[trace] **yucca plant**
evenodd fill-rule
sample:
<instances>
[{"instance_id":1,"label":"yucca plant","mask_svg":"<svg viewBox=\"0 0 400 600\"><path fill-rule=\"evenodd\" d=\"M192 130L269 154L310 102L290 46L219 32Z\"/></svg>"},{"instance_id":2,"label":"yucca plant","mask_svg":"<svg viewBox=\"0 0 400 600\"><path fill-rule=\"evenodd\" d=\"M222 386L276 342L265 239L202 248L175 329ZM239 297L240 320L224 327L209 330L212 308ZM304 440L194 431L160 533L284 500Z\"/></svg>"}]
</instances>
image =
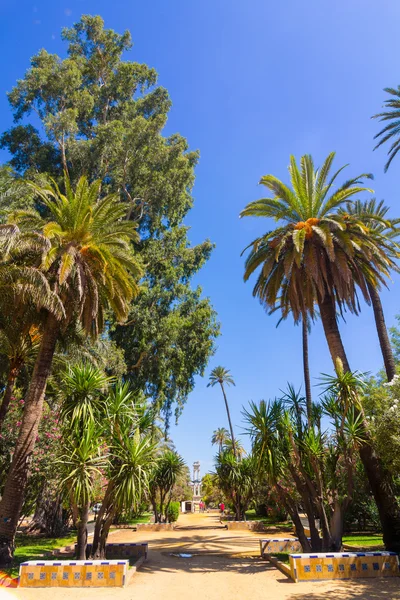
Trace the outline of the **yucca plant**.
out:
<instances>
[{"instance_id":1,"label":"yucca plant","mask_svg":"<svg viewBox=\"0 0 400 600\"><path fill-rule=\"evenodd\" d=\"M150 495L153 507L155 522L167 522L169 509L173 488L178 478L183 472L185 465L183 458L173 450L166 449L160 453L154 469L151 475L150 488Z\"/></svg>"},{"instance_id":2,"label":"yucca plant","mask_svg":"<svg viewBox=\"0 0 400 600\"><path fill-rule=\"evenodd\" d=\"M219 487L230 500L235 508L235 519L238 521L245 520L246 516L246 511L253 495L257 480L256 477L256 458L251 454L239 460L233 453L232 449L225 449L217 455L215 462L215 472L217 476Z\"/></svg>"},{"instance_id":3,"label":"yucca plant","mask_svg":"<svg viewBox=\"0 0 400 600\"><path fill-rule=\"evenodd\" d=\"M115 517L124 509L129 509L137 507L149 493L149 483L156 464L156 448L152 441L151 430L152 419L141 395L130 390L128 383L117 382L116 386L112 388L104 403L105 440L109 449L109 463L106 476L108 482L101 508L96 520L92 549L93 558L105 558L106 545L110 527Z\"/></svg>"},{"instance_id":4,"label":"yucca plant","mask_svg":"<svg viewBox=\"0 0 400 600\"><path fill-rule=\"evenodd\" d=\"M93 485L95 477L102 475L102 471L107 465L107 456L102 445L103 428L95 421L90 419L85 422L85 427L76 427L76 423L64 428L63 447L63 453L58 461L61 470L64 475L61 484L78 516L77 525L77 559L86 560L87 528L90 504L93 498Z\"/></svg>"},{"instance_id":5,"label":"yucca plant","mask_svg":"<svg viewBox=\"0 0 400 600\"><path fill-rule=\"evenodd\" d=\"M62 391L64 398L62 403L61 416L64 421L74 424L78 427L85 426L85 422L98 420L105 416L104 397L114 379L115 378L106 376L102 370L88 363L80 363L73 365L69 365L62 379Z\"/></svg>"}]
</instances>

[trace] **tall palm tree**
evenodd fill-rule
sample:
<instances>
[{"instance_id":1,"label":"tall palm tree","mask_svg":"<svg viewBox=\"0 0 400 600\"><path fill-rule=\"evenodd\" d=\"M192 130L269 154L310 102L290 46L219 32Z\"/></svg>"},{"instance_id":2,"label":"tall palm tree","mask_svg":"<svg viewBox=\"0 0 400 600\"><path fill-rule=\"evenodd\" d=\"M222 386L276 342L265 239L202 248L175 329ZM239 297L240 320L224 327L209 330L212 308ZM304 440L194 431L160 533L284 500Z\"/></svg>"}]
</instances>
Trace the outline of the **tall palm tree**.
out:
<instances>
[{"instance_id":1,"label":"tall palm tree","mask_svg":"<svg viewBox=\"0 0 400 600\"><path fill-rule=\"evenodd\" d=\"M387 214L390 208L385 206L383 201L377 203L375 198L368 201L362 202L360 200L348 205L344 211L345 214L351 215L360 220L373 230L377 231L387 239L393 241L392 255L396 259L398 255L398 247L393 240L400 235L399 227L400 219L388 219ZM379 293L379 289L367 280L368 291L373 309L376 326L388 381L391 381L396 373L395 361L386 326L383 309Z\"/></svg>"},{"instance_id":2,"label":"tall palm tree","mask_svg":"<svg viewBox=\"0 0 400 600\"><path fill-rule=\"evenodd\" d=\"M389 121L389 123L380 131L374 136L374 139L379 139L379 141L375 147L374 150L389 141L392 142L388 152L389 158L384 167L386 173L391 163L396 156L400 149L400 85L397 89L391 88L385 88L384 91L388 93L391 97L385 101L385 106L386 110L373 116L372 118L377 118L381 121L385 122Z\"/></svg>"},{"instance_id":3,"label":"tall palm tree","mask_svg":"<svg viewBox=\"0 0 400 600\"><path fill-rule=\"evenodd\" d=\"M313 318L318 307L329 349L334 365L340 360L345 371L351 371L337 323L337 311L347 309L357 314L360 308L358 296L359 291L369 303L368 282L376 288L383 284L391 269L396 269L392 254L392 242L378 231L367 227L363 221L338 211L356 195L369 190L361 185L363 177L372 177L365 174L349 180L334 190L333 186L342 168L330 176L334 153L330 153L320 170L315 170L312 158L308 155L302 156L300 170L293 156L290 161L291 188L272 175L263 176L260 183L272 191L272 196L249 203L240 215L271 218L279 222L278 226L252 242L245 268L245 281L262 266L252 293L269 309L275 308L278 298L283 318L291 311L296 322L308 316ZM363 419L366 441L360 446L360 455L376 500L384 532L384 543L391 549L400 548L400 512L389 477L375 453L370 441L367 422Z\"/></svg>"},{"instance_id":4,"label":"tall palm tree","mask_svg":"<svg viewBox=\"0 0 400 600\"><path fill-rule=\"evenodd\" d=\"M229 438L229 433L227 429L223 427L219 428L217 428L213 433L211 440L212 445L218 445L219 449L219 452L221 452L223 448L226 444Z\"/></svg>"},{"instance_id":5,"label":"tall palm tree","mask_svg":"<svg viewBox=\"0 0 400 600\"><path fill-rule=\"evenodd\" d=\"M22 506L29 469L29 461L33 451L43 407L44 396L56 346L61 330L73 319L79 320L87 334L95 337L103 327L105 310L110 309L118 320L124 320L128 313L130 302L137 292L135 280L142 272L134 257L131 241L137 238L135 225L125 219L126 208L114 194L100 198L100 182L89 183L84 176L78 182L74 191L65 177L65 195L53 180L41 187L31 184L42 202L48 218L44 219L40 213L31 210L17 214L16 218L21 228L34 234L39 234L48 241L49 249L43 256L42 268L50 287L62 306L62 315L46 310L41 341L29 388L25 398L24 413L11 465L0 504L0 565L11 561L15 545L15 535Z\"/></svg>"},{"instance_id":6,"label":"tall palm tree","mask_svg":"<svg viewBox=\"0 0 400 600\"><path fill-rule=\"evenodd\" d=\"M216 366L212 371L209 378L209 382L207 387L213 387L218 384L220 385L225 403L231 436L233 453L236 459L236 447L234 434L231 419L230 412L225 390L225 386L235 385L232 375L231 376L230 371L221 366Z\"/></svg>"}]
</instances>

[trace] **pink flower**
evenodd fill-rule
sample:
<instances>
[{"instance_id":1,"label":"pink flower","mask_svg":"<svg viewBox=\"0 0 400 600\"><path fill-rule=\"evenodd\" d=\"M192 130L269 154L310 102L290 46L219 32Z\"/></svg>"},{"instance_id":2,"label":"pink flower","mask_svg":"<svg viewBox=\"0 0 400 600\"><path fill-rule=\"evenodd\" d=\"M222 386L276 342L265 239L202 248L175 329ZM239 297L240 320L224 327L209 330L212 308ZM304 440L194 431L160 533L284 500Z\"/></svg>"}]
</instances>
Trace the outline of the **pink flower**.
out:
<instances>
[{"instance_id":1,"label":"pink flower","mask_svg":"<svg viewBox=\"0 0 400 600\"><path fill-rule=\"evenodd\" d=\"M22 422L23 421L17 421L16 424L16 426L20 426Z\"/></svg>"}]
</instances>

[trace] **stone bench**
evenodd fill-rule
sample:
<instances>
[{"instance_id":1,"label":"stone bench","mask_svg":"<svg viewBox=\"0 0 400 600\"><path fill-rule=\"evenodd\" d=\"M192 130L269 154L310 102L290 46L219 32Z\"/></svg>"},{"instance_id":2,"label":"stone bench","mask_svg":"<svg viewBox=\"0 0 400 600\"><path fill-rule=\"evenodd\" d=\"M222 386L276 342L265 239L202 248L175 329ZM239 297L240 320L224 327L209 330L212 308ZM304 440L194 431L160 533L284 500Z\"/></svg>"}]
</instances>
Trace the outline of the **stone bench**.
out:
<instances>
[{"instance_id":1,"label":"stone bench","mask_svg":"<svg viewBox=\"0 0 400 600\"><path fill-rule=\"evenodd\" d=\"M30 561L21 563L19 573L19 587L123 587L127 582L129 560L94 560L92 561Z\"/></svg>"},{"instance_id":2,"label":"stone bench","mask_svg":"<svg viewBox=\"0 0 400 600\"><path fill-rule=\"evenodd\" d=\"M140 558L143 557L147 560L148 552L148 543L144 542L140 543L106 543L106 559ZM88 543L86 553L87 559L90 555L92 550L92 543ZM75 556L77 552L77 545L75 545Z\"/></svg>"},{"instance_id":3,"label":"stone bench","mask_svg":"<svg viewBox=\"0 0 400 600\"><path fill-rule=\"evenodd\" d=\"M306 581L338 579L388 577L399 576L399 559L397 554L392 552L361 552L353 553L342 553L292 554L289 556L292 577L295 582Z\"/></svg>"},{"instance_id":4,"label":"stone bench","mask_svg":"<svg viewBox=\"0 0 400 600\"><path fill-rule=\"evenodd\" d=\"M284 552L289 553L295 552L296 553L302 551L302 547L298 539L298 538L270 538L266 539L259 539L260 547L260 554L262 558L267 554L272 554Z\"/></svg>"},{"instance_id":5,"label":"stone bench","mask_svg":"<svg viewBox=\"0 0 400 600\"><path fill-rule=\"evenodd\" d=\"M226 528L229 530L240 530L261 531L259 532L265 531L265 527L263 521L226 521Z\"/></svg>"},{"instance_id":6,"label":"stone bench","mask_svg":"<svg viewBox=\"0 0 400 600\"><path fill-rule=\"evenodd\" d=\"M156 531L154 532L161 531L166 531L173 530L174 528L174 523L138 523L136 526L136 530L139 531Z\"/></svg>"}]
</instances>

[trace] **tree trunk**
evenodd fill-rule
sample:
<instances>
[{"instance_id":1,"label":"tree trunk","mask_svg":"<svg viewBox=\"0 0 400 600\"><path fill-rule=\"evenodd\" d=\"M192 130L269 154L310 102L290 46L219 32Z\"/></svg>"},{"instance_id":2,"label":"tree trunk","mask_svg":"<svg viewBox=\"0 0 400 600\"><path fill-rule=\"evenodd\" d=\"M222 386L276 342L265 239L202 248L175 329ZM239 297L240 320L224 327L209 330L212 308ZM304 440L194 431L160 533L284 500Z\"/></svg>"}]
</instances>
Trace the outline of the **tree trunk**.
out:
<instances>
[{"instance_id":1,"label":"tree trunk","mask_svg":"<svg viewBox=\"0 0 400 600\"><path fill-rule=\"evenodd\" d=\"M336 308L334 300L327 293L324 299L319 304L320 313L324 331L328 346L335 368L338 357L342 362L344 371L350 371L350 367L347 358L337 323Z\"/></svg>"},{"instance_id":2,"label":"tree trunk","mask_svg":"<svg viewBox=\"0 0 400 600\"><path fill-rule=\"evenodd\" d=\"M67 526L63 512L62 505L62 497L60 493L54 493L45 481L39 496L37 498L35 512L32 521L27 530L28 533L42 533L49 537L59 537L66 530Z\"/></svg>"},{"instance_id":3,"label":"tree trunk","mask_svg":"<svg viewBox=\"0 0 400 600\"><path fill-rule=\"evenodd\" d=\"M8 375L6 388L4 394L2 402L0 408L0 431L1 431L3 423L6 417L10 403L13 393L16 379L19 373L21 367L12 362L10 366L10 370Z\"/></svg>"},{"instance_id":4,"label":"tree trunk","mask_svg":"<svg viewBox=\"0 0 400 600\"><path fill-rule=\"evenodd\" d=\"M94 556L95 559L102 559L106 558L106 546L109 533L110 527L113 521L115 514L115 507L110 512L105 521L102 528L101 533L99 544L97 548L96 554Z\"/></svg>"},{"instance_id":5,"label":"tree trunk","mask_svg":"<svg viewBox=\"0 0 400 600\"><path fill-rule=\"evenodd\" d=\"M294 502L291 498L277 482L275 488L277 492L279 497L290 516L292 520L295 527L296 533L303 550L306 553L311 551L311 546L309 541L305 533L304 528L299 515L297 507Z\"/></svg>"},{"instance_id":6,"label":"tree trunk","mask_svg":"<svg viewBox=\"0 0 400 600\"><path fill-rule=\"evenodd\" d=\"M110 481L108 484L102 505L96 519L93 539L92 546L92 557L98 554L98 549L100 545L101 541L102 530L104 525L104 519L107 514L112 501L113 483Z\"/></svg>"},{"instance_id":7,"label":"tree trunk","mask_svg":"<svg viewBox=\"0 0 400 600\"><path fill-rule=\"evenodd\" d=\"M383 532L383 539L386 549L391 551L400 552L400 508L393 490L393 481L391 476L384 468L373 449L367 423L364 417L363 424L365 441L361 446L359 452L378 510ZM318 302L325 334L334 365L338 357L342 360L344 371L350 371L350 367L347 359L337 323L335 305L331 297L326 295L323 301Z\"/></svg>"},{"instance_id":8,"label":"tree trunk","mask_svg":"<svg viewBox=\"0 0 400 600\"><path fill-rule=\"evenodd\" d=\"M331 547L327 550L335 552L340 552L342 546L342 542L344 523L345 507L343 507L339 501L335 501L332 515L330 521Z\"/></svg>"},{"instance_id":9,"label":"tree trunk","mask_svg":"<svg viewBox=\"0 0 400 600\"><path fill-rule=\"evenodd\" d=\"M231 419L229 407L224 387L222 382L220 382L221 387L225 403L228 419L231 434L232 444L233 453L235 457L237 459L236 446Z\"/></svg>"},{"instance_id":10,"label":"tree trunk","mask_svg":"<svg viewBox=\"0 0 400 600\"><path fill-rule=\"evenodd\" d=\"M389 382L391 381L396 373L395 362L386 326L382 305L379 294L376 288L368 282L368 289L372 304L378 336L387 376Z\"/></svg>"},{"instance_id":11,"label":"tree trunk","mask_svg":"<svg viewBox=\"0 0 400 600\"><path fill-rule=\"evenodd\" d=\"M22 421L11 464L0 505L0 565L10 564L15 548L15 536L24 499L24 495L29 472L29 467L36 440L43 409L43 403L47 380L50 374L53 357L59 332L60 325L55 316L48 314L39 352L35 364L29 388L26 396Z\"/></svg>"},{"instance_id":12,"label":"tree trunk","mask_svg":"<svg viewBox=\"0 0 400 600\"><path fill-rule=\"evenodd\" d=\"M77 560L86 560L86 555L88 535L87 528L88 521L89 515L89 508L90 504L88 503L79 509L79 515L77 535Z\"/></svg>"},{"instance_id":13,"label":"tree trunk","mask_svg":"<svg viewBox=\"0 0 400 600\"><path fill-rule=\"evenodd\" d=\"M312 423L312 405L311 384L310 380L309 359L308 340L308 336L307 317L303 317L302 322L302 332L303 354L303 365L305 386L307 415L308 425L311 429Z\"/></svg>"}]
</instances>

